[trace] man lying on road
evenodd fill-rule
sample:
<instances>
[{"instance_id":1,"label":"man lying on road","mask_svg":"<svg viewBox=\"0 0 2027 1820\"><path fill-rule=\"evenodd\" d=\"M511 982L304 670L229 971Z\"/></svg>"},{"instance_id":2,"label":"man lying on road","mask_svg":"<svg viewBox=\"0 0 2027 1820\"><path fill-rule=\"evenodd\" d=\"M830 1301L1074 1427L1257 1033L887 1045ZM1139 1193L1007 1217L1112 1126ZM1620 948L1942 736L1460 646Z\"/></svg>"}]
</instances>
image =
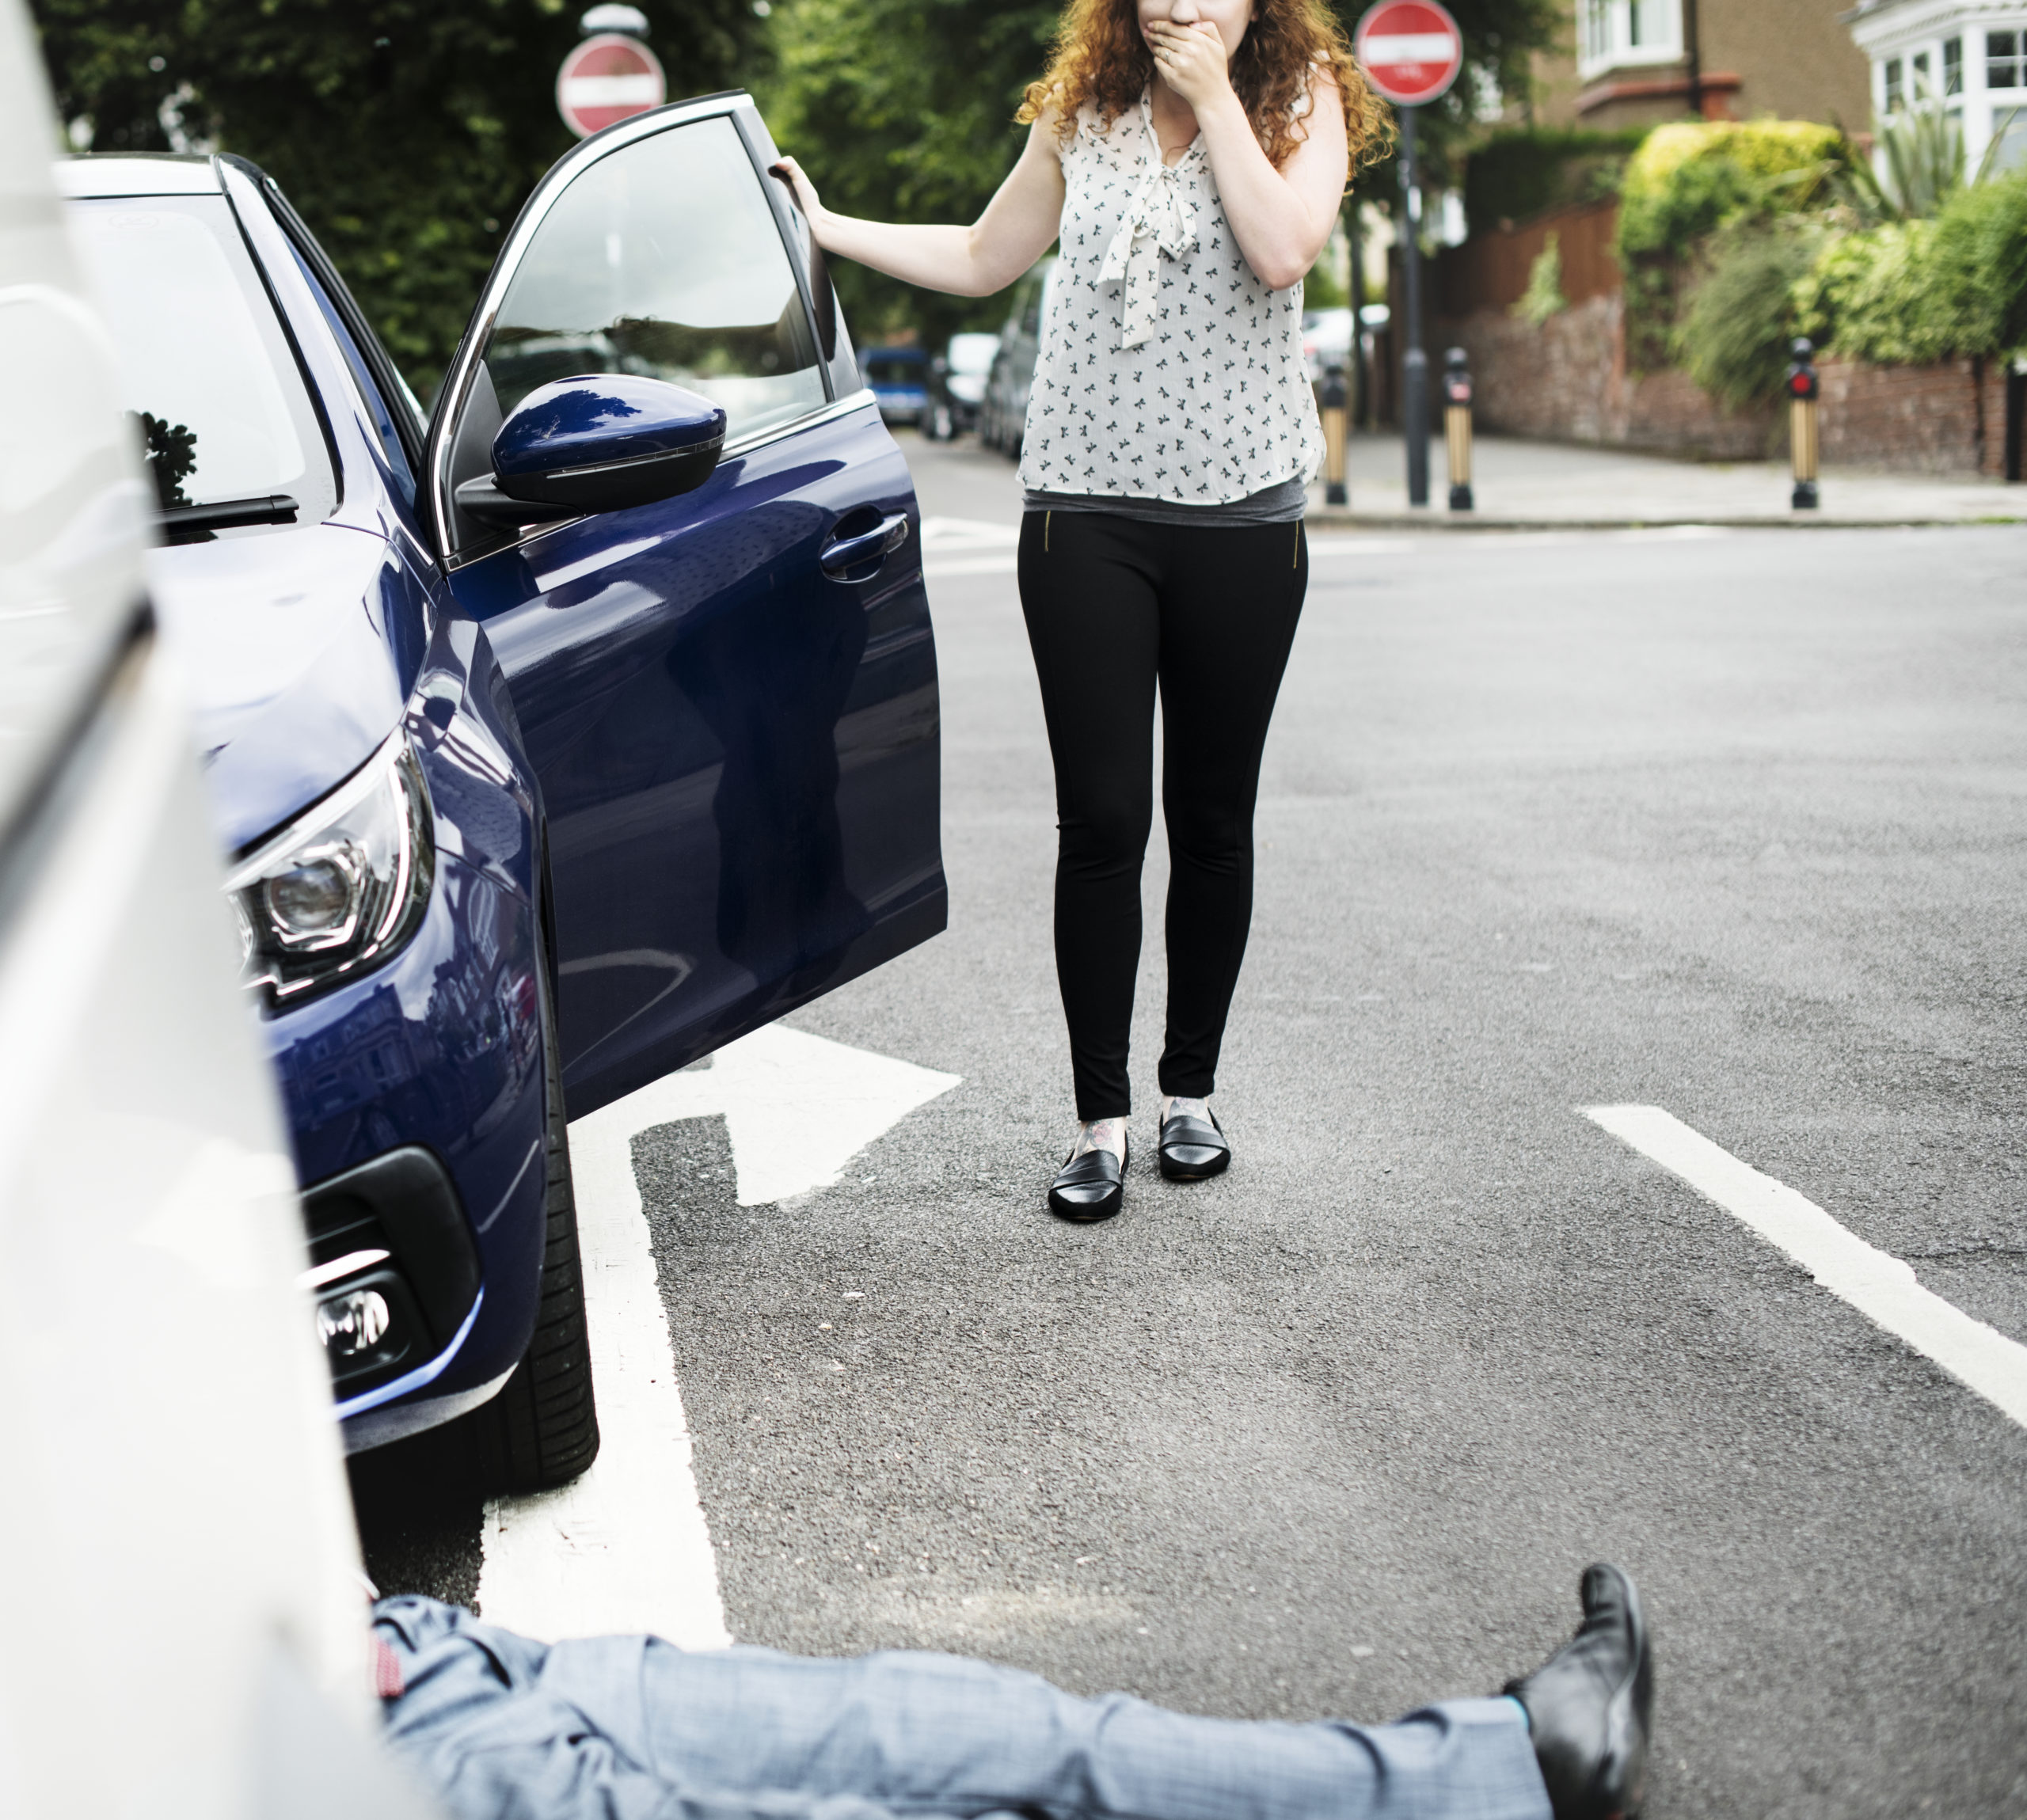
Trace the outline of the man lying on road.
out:
<instances>
[{"instance_id":1,"label":"man lying on road","mask_svg":"<svg viewBox=\"0 0 2027 1820\"><path fill-rule=\"evenodd\" d=\"M1602 1820L1635 1810L1641 1789L1652 1704L1652 1662L1637 1591L1617 1567L1594 1564L1581 1578L1584 1620L1573 1640L1500 1697L1442 1701L1387 1726L1231 1721L1177 1716L1123 1694L1077 1699L1031 1674L950 1655L886 1651L854 1659L802 1659L752 1647L690 1654L651 1637L610 1637L543 1645L481 1623L466 1611L417 1597L383 1600L375 1609L378 1676L391 1741L459 1820L884 1820L891 1816L1042 1820Z\"/></svg>"}]
</instances>

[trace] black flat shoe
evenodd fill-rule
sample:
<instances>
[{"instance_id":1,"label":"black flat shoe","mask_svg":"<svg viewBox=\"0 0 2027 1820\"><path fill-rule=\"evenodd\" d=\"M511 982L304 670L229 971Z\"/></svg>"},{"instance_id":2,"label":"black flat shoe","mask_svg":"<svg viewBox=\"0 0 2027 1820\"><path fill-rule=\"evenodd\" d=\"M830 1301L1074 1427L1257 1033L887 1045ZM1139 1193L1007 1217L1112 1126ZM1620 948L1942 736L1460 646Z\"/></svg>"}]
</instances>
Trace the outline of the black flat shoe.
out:
<instances>
[{"instance_id":1,"label":"black flat shoe","mask_svg":"<svg viewBox=\"0 0 2027 1820\"><path fill-rule=\"evenodd\" d=\"M1556 1820L1618 1820L1636 1813L1642 1797L1652 1702L1653 1665L1639 1597L1630 1578L1615 1567L1599 1563L1585 1569L1580 1586L1584 1617L1575 1638L1531 1675L1508 1684L1504 1691L1519 1700L1530 1716L1533 1743Z\"/></svg>"},{"instance_id":2,"label":"black flat shoe","mask_svg":"<svg viewBox=\"0 0 2027 1820\"><path fill-rule=\"evenodd\" d=\"M1096 1223L1117 1214L1123 1203L1124 1161L1109 1149L1100 1148L1071 1156L1052 1181L1047 1199L1050 1210L1061 1219L1077 1223Z\"/></svg>"},{"instance_id":3,"label":"black flat shoe","mask_svg":"<svg viewBox=\"0 0 2027 1820\"><path fill-rule=\"evenodd\" d=\"M1231 1161L1230 1148L1213 1115L1207 1121L1186 1115L1176 1115L1161 1123L1158 1153L1159 1171L1166 1180L1182 1181L1206 1179L1224 1172Z\"/></svg>"}]
</instances>

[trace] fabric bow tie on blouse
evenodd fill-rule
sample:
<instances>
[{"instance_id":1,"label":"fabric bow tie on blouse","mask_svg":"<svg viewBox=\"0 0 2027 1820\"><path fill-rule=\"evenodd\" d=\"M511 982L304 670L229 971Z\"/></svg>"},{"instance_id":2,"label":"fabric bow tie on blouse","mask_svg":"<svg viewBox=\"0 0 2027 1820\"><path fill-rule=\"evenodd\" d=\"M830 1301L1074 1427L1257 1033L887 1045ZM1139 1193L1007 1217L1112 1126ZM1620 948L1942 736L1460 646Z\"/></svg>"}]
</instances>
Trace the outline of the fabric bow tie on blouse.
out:
<instances>
[{"instance_id":1,"label":"fabric bow tie on blouse","mask_svg":"<svg viewBox=\"0 0 2027 1820\"><path fill-rule=\"evenodd\" d=\"M1147 343L1154 331L1160 255L1178 260L1196 245L1195 167L1200 161L1201 142L1195 142L1176 166L1165 165L1147 97L1142 101L1145 147L1152 163L1108 249L1100 275L1101 282L1123 282L1121 349L1132 349Z\"/></svg>"}]
</instances>

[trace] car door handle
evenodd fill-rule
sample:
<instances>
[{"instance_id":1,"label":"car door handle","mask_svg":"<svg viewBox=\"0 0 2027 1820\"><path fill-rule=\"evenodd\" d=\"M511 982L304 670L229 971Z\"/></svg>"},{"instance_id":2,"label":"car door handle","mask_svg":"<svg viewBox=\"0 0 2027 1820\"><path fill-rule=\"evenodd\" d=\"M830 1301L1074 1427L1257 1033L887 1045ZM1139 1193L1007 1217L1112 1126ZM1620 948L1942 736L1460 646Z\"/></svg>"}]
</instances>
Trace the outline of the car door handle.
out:
<instances>
[{"instance_id":1,"label":"car door handle","mask_svg":"<svg viewBox=\"0 0 2027 1820\"><path fill-rule=\"evenodd\" d=\"M823 548L820 557L820 567L833 579L845 579L848 571L880 561L906 541L910 530L906 513L898 513L884 517L875 528L863 534L835 540ZM862 580L871 579L869 575L850 579Z\"/></svg>"}]
</instances>

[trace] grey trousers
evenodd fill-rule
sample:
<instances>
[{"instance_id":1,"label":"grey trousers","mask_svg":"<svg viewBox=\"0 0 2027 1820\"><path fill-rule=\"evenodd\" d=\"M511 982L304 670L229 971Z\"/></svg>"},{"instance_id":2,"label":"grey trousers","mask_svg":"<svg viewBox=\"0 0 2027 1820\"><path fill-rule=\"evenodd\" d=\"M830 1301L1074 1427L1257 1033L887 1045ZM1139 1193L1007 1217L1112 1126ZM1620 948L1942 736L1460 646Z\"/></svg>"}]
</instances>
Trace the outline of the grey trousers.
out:
<instances>
[{"instance_id":1,"label":"grey trousers","mask_svg":"<svg viewBox=\"0 0 2027 1820\"><path fill-rule=\"evenodd\" d=\"M1382 1727L1221 1720L1179 1716L1124 1695L1074 1698L1031 1674L952 1655L887 1651L853 1659L802 1659L752 1647L690 1654L650 1637L614 1637L542 1645L489 1626L455 1608L412 1597L376 1605L375 1630L399 1663L405 1690L383 1703L390 1742L458 1820L907 1820L919 1816L971 1820L1550 1820L1550 1807L1522 1715L1511 1700L1445 1701Z\"/></svg>"}]
</instances>

